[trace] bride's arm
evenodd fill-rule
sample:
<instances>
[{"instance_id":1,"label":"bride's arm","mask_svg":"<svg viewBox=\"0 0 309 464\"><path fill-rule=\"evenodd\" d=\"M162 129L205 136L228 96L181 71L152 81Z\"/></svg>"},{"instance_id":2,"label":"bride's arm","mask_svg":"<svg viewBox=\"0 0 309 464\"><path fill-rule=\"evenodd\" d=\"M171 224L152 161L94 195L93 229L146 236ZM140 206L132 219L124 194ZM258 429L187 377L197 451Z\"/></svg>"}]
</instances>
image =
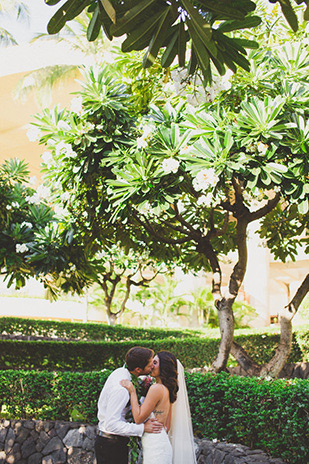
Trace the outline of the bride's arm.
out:
<instances>
[{"instance_id":1,"label":"bride's arm","mask_svg":"<svg viewBox=\"0 0 309 464\"><path fill-rule=\"evenodd\" d=\"M128 390L130 395L130 399L132 412L134 420L136 424L140 424L144 422L154 410L157 404L162 396L162 389L158 388L158 385L152 385L149 389L145 399L142 405L139 405L134 385L130 381L126 380L121 380L120 384Z\"/></svg>"}]
</instances>

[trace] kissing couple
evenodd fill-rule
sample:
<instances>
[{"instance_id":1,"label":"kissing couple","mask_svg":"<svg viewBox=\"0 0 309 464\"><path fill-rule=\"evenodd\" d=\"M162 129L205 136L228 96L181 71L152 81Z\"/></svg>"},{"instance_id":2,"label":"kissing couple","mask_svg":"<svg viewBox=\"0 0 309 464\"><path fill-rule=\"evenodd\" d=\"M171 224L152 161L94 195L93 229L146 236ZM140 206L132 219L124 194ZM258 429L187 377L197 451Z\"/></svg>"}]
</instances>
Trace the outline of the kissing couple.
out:
<instances>
[{"instance_id":1,"label":"kissing couple","mask_svg":"<svg viewBox=\"0 0 309 464\"><path fill-rule=\"evenodd\" d=\"M133 347L126 354L125 359L126 365L112 372L106 381L100 395L98 403L98 430L95 443L95 451L97 464L128 464L128 457L129 451L128 444L131 436L138 436L142 438L143 464L196 464L192 426L183 366L170 351L160 351L154 356L153 350L141 347ZM150 375L155 379L155 383L151 385L141 405L138 400L136 390L132 381L132 376L137 377L143 375ZM131 406L134 423L127 421L126 416Z\"/></svg>"}]
</instances>

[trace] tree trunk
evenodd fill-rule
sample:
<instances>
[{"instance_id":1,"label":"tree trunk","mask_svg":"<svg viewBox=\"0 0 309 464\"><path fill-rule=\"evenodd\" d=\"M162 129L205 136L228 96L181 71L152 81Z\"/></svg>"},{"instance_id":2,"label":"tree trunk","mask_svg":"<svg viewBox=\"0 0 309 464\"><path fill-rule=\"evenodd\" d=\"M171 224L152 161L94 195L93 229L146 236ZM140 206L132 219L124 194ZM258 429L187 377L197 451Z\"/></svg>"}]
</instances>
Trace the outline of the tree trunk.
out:
<instances>
[{"instance_id":1,"label":"tree trunk","mask_svg":"<svg viewBox=\"0 0 309 464\"><path fill-rule=\"evenodd\" d=\"M234 324L233 310L232 309L233 304L233 300L224 298L220 301L217 301L218 316L221 338L218 353L212 365L213 370L216 372L220 372L226 369L226 367L231 348L233 342Z\"/></svg>"},{"instance_id":2,"label":"tree trunk","mask_svg":"<svg viewBox=\"0 0 309 464\"><path fill-rule=\"evenodd\" d=\"M267 364L260 366L253 361L243 348L240 347L237 343L233 342L231 350L231 353L240 365L249 375L253 376L267 377L265 376L277 377L286 363L291 351L292 343L292 320L296 313L301 303L309 291L309 274L308 274L298 289L295 295L289 304L279 312L279 318L281 332L279 344L273 357Z\"/></svg>"},{"instance_id":3,"label":"tree trunk","mask_svg":"<svg viewBox=\"0 0 309 464\"><path fill-rule=\"evenodd\" d=\"M108 325L113 326L115 326L117 322L117 315L109 311L107 311L107 315Z\"/></svg>"}]
</instances>

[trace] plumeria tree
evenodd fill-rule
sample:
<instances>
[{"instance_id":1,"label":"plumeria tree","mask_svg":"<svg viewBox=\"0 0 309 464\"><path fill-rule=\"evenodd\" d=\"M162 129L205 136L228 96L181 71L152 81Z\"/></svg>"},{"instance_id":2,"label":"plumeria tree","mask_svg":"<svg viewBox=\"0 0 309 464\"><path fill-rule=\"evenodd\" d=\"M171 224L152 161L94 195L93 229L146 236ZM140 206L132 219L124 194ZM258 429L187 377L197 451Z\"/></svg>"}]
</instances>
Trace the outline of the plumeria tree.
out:
<instances>
[{"instance_id":1,"label":"plumeria tree","mask_svg":"<svg viewBox=\"0 0 309 464\"><path fill-rule=\"evenodd\" d=\"M74 0L67 0L58 10L48 23L47 29L50 34L58 33L67 23L86 9L91 15L87 31L88 41L95 41L102 28L106 36L111 40L115 37L125 36L122 45L122 50L126 52L134 50L146 50L143 60L144 69L152 66L160 50L164 50L161 60L162 67L168 68L177 57L179 67L187 67L189 76L193 74L200 68L205 83L211 82L213 65L222 76L228 67L234 72L238 66L248 70L249 66L246 50L258 45L244 38L240 41L234 35L236 30L256 27L262 20L255 12L257 1L245 0L221 0L220 4L212 0L147 0L125 1L119 2L115 0L88 0L81 2ZM293 31L298 31L298 18L294 8L303 3L307 4L306 0L298 0L294 3L289 0L278 0L284 15ZM55 5L61 0L46 0L47 5ZM308 20L308 7L304 12L304 18Z\"/></svg>"},{"instance_id":2,"label":"plumeria tree","mask_svg":"<svg viewBox=\"0 0 309 464\"><path fill-rule=\"evenodd\" d=\"M35 189L31 184L34 180L29 178L29 173L26 163L15 159L5 161L0 167L0 259L0 267L1 273L9 286L14 285L18 289L24 286L28 278L36 275L36 269L28 260L29 253L33 246L34 242L39 242L44 236L44 242L46 247L51 252L51 243L47 240L48 232L53 226L54 220L54 212L47 203L45 198L46 194L46 189L43 185ZM46 276L42 275L37 276L44 282Z\"/></svg>"},{"instance_id":3,"label":"plumeria tree","mask_svg":"<svg viewBox=\"0 0 309 464\"><path fill-rule=\"evenodd\" d=\"M265 49L251 54L249 74L238 72L234 78L231 89L217 94L215 100L194 108L184 102L176 106L152 107L150 113L140 122L126 99L125 88L112 79L106 69L97 73L90 69L79 98L79 108L49 112L37 117L36 124L40 131L39 137L49 150L44 154L47 181L54 186L59 201L63 200L75 225L83 232L83 245L93 248L96 243L121 243L125 250L148 250L150 257L160 262L175 263L190 271L208 270L213 273L212 291L218 313L221 336L220 348L212 367L218 372L225 368L230 351L250 372L276 375L287 359L291 343L291 321L309 287L307 276L287 309L281 311L282 339L273 362L264 367L255 365L233 341L234 320L233 307L246 272L248 226L256 222L257 232L278 259L295 258L299 245L308 246L308 109L309 91L306 79L308 68L308 51L302 42ZM236 251L237 258L225 293L222 288L220 259L231 251Z\"/></svg>"}]
</instances>

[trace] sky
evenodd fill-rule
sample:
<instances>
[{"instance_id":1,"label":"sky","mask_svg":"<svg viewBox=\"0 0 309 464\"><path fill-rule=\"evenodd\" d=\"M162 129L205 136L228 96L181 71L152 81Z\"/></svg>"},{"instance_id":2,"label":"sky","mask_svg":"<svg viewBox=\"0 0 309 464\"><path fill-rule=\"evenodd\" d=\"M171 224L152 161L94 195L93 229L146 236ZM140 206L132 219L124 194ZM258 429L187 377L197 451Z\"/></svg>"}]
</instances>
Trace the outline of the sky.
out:
<instances>
[{"instance_id":1,"label":"sky","mask_svg":"<svg viewBox=\"0 0 309 464\"><path fill-rule=\"evenodd\" d=\"M61 0L56 6L49 6L45 4L44 0L20 0L29 7L30 15L30 19L28 25L26 21L18 20L20 21L11 20L6 17L0 17L0 25L8 29L12 33L19 44L29 42L33 36L37 33L47 32L47 25L49 20L64 2L64 0Z\"/></svg>"}]
</instances>

